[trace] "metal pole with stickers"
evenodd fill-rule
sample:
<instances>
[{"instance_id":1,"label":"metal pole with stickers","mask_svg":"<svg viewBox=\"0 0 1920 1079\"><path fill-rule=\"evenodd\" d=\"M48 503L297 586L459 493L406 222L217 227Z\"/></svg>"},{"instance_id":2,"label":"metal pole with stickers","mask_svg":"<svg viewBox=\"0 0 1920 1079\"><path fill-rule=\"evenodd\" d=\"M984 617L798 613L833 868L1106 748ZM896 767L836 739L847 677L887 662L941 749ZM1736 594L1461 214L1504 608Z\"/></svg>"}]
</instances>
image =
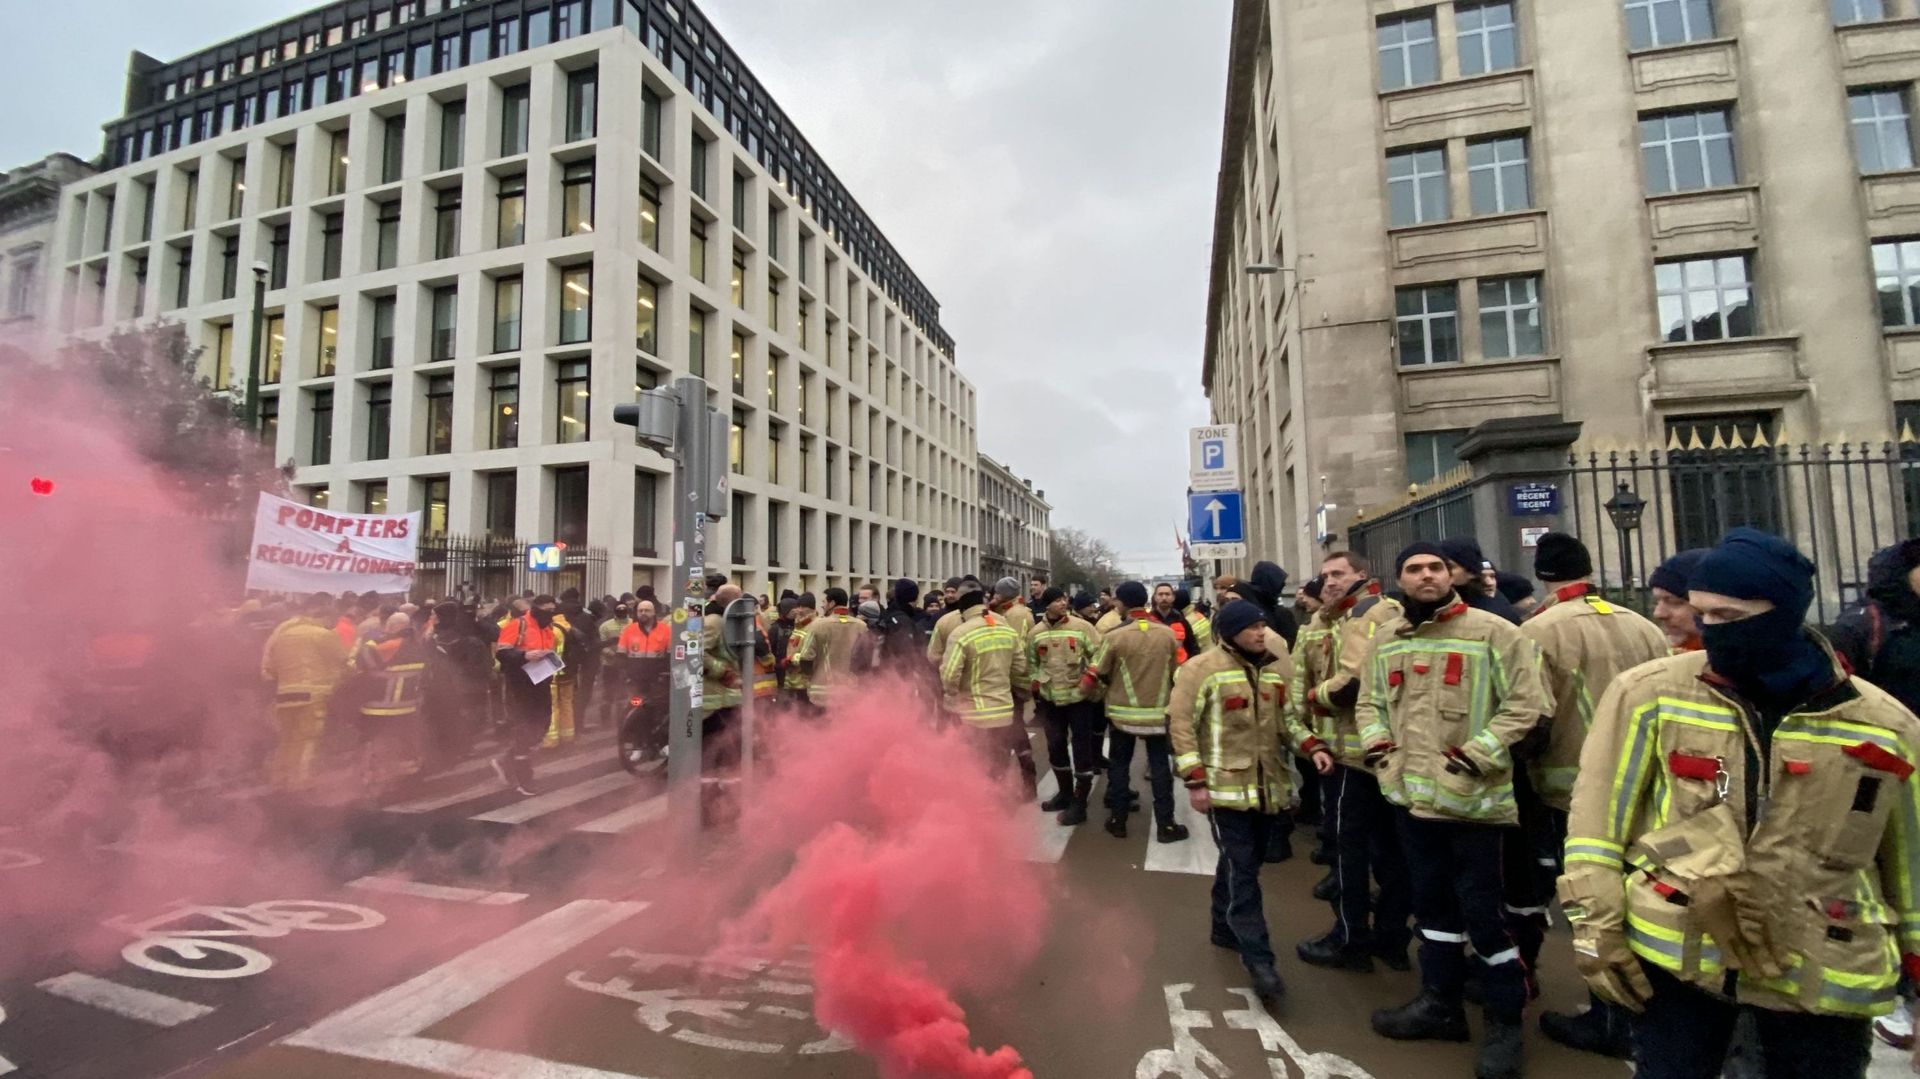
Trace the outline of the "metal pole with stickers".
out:
<instances>
[{"instance_id":1,"label":"metal pole with stickers","mask_svg":"<svg viewBox=\"0 0 1920 1079\"><path fill-rule=\"evenodd\" d=\"M729 502L727 419L707 404L707 384L701 378L681 377L669 387L642 391L638 402L614 407L615 422L635 427L638 442L663 454L675 464L671 516L673 524L671 693L667 773L670 826L685 836L699 832L702 753L700 720L703 707L703 612L708 599L705 579L707 527L710 521L725 517Z\"/></svg>"}]
</instances>

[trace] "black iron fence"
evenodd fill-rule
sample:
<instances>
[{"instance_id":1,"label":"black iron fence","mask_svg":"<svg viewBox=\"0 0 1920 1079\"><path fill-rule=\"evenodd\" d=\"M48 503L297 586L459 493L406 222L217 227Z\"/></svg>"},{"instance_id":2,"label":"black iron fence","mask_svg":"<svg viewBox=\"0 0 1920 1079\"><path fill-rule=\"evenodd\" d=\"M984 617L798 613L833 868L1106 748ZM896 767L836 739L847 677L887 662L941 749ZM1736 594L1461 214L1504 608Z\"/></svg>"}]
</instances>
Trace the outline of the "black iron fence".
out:
<instances>
[{"instance_id":1,"label":"black iron fence","mask_svg":"<svg viewBox=\"0 0 1920 1079\"><path fill-rule=\"evenodd\" d=\"M528 566L527 541L490 536L430 536L420 542L412 599L416 602L431 598L462 597L494 599L515 595L527 590L557 595L568 588L578 588L585 597L606 595L608 554L598 547L568 547L561 551L558 569L535 571Z\"/></svg>"},{"instance_id":2,"label":"black iron fence","mask_svg":"<svg viewBox=\"0 0 1920 1079\"><path fill-rule=\"evenodd\" d=\"M1440 478L1424 489L1415 488L1403 502L1372 510L1350 526L1348 546L1377 566L1390 566L1396 554L1414 540L1446 538L1473 534L1475 530L1473 504L1476 483L1471 472L1464 467Z\"/></svg>"}]
</instances>

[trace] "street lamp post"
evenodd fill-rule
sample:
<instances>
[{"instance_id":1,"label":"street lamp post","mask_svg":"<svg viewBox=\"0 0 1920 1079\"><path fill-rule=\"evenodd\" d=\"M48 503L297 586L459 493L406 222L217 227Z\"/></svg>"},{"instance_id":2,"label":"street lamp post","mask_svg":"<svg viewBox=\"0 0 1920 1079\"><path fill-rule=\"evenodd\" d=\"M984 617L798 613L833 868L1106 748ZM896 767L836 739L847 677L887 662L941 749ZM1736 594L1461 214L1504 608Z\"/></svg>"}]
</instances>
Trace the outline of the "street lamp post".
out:
<instances>
[{"instance_id":1,"label":"street lamp post","mask_svg":"<svg viewBox=\"0 0 1920 1079\"><path fill-rule=\"evenodd\" d=\"M256 262L252 267L255 279L253 292L250 354L244 401L244 418L248 430L257 434L260 426L260 404L259 389L263 351L264 308L269 270L268 263Z\"/></svg>"},{"instance_id":2,"label":"street lamp post","mask_svg":"<svg viewBox=\"0 0 1920 1079\"><path fill-rule=\"evenodd\" d=\"M1631 534L1639 527L1646 504L1625 482L1620 482L1614 495L1603 505L1618 533L1621 580L1621 587L1623 594L1632 588L1629 544Z\"/></svg>"}]
</instances>

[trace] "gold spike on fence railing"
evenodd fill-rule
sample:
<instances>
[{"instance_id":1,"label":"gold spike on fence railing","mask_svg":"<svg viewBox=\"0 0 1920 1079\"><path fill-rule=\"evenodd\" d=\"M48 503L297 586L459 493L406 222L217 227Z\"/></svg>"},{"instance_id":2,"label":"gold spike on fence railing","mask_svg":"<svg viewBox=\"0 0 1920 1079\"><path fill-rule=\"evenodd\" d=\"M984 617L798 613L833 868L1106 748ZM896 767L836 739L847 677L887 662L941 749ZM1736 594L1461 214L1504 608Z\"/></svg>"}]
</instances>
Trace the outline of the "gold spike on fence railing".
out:
<instances>
[{"instance_id":1,"label":"gold spike on fence railing","mask_svg":"<svg viewBox=\"0 0 1920 1079\"><path fill-rule=\"evenodd\" d=\"M1903 419L1898 440L1901 444L1913 444L1920 441L1920 439L1916 439L1910 421Z\"/></svg>"},{"instance_id":2,"label":"gold spike on fence railing","mask_svg":"<svg viewBox=\"0 0 1920 1079\"><path fill-rule=\"evenodd\" d=\"M1771 444L1768 439L1764 425L1757 428L1754 438L1751 444L1753 448L1760 449L1771 448Z\"/></svg>"},{"instance_id":3,"label":"gold spike on fence railing","mask_svg":"<svg viewBox=\"0 0 1920 1079\"><path fill-rule=\"evenodd\" d=\"M1732 428L1732 438L1727 447L1732 450L1745 450L1747 446L1741 435L1737 425Z\"/></svg>"}]
</instances>

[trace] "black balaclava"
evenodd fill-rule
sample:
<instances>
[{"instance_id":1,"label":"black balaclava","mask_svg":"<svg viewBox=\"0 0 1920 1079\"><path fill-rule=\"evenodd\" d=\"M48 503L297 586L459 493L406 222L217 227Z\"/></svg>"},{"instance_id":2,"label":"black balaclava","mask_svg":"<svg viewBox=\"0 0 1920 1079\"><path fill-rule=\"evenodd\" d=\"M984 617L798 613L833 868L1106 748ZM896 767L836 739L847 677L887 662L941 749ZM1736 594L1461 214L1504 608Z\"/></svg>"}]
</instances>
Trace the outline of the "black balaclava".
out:
<instances>
[{"instance_id":1,"label":"black balaclava","mask_svg":"<svg viewBox=\"0 0 1920 1079\"><path fill-rule=\"evenodd\" d=\"M1776 605L1770 611L1734 622L1701 626L1701 635L1712 671L1763 703L1794 704L1820 688L1816 683L1832 674L1827 656L1805 631L1804 620L1813 598L1814 564L1783 538L1751 528L1735 528L1703 558L1691 577L1690 589L1742 599L1767 599Z\"/></svg>"}]
</instances>

